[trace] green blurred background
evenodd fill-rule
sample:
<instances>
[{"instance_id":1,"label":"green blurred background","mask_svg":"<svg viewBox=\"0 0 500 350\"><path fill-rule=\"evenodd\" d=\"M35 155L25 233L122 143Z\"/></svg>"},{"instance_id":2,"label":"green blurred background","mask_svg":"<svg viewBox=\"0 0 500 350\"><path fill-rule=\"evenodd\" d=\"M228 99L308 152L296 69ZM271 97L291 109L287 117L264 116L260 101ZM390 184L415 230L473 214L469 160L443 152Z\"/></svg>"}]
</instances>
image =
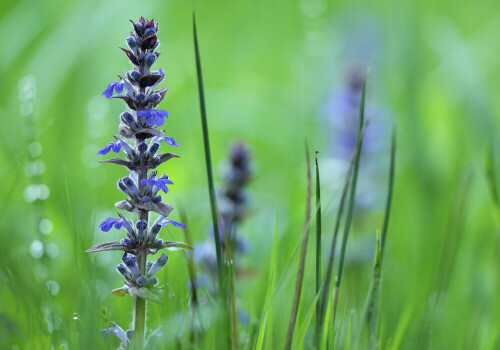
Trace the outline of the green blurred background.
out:
<instances>
[{"instance_id":1,"label":"green blurred background","mask_svg":"<svg viewBox=\"0 0 500 350\"><path fill-rule=\"evenodd\" d=\"M160 23L161 55L156 65L167 73L163 86L170 87L162 107L170 112L165 129L180 145L180 157L159 167L175 181L165 201L186 210L189 228L197 242L209 237L210 219L192 37L192 9L196 9L207 102L213 163L222 165L232 141L243 140L253 149L254 180L249 188L251 215L240 231L250 246L241 263L252 272L238 281L239 307L245 315L241 325L242 344L261 311L266 291L276 212L279 224L279 269L284 268L302 232L306 193L304 138L312 150L318 150L323 186L324 257L330 242L336 205L348 159L337 152L342 117L331 111L353 68L371 68L367 90L367 108L375 110L370 138L375 146L365 151L360 176L360 192L340 295L341 325L352 311L359 317L370 281L376 231L382 224L383 201L387 188L388 151L392 123L397 127L397 163L393 210L389 228L380 310L381 348L500 349L500 284L499 218L490 192L496 176L488 178L485 158L492 149L491 169L497 169L500 72L500 13L497 1L339 1L311 0L289 1L38 1L0 2L0 118L0 342L2 349L82 348L105 348L97 330L106 326L102 308L125 328L131 320L133 298L118 299L108 293L122 283L116 269L121 253L108 252L90 257L83 251L95 243L121 238L122 231L98 232L98 223L117 212L112 205L124 196L114 186L125 170L113 165L99 164L97 152L117 134L118 116L125 108L121 101L104 99L100 92L130 65L120 49L131 28L128 18L153 17ZM186 337L188 277L184 254L173 250L159 279L171 285L176 296L161 305L149 305L148 320L152 327L164 325L165 346ZM282 348L289 316L295 278L295 271L275 305L276 320L267 327L273 336L266 340L266 349ZM314 298L313 241L311 241L304 285L301 319ZM174 228L162 237L184 241L182 231ZM174 220L180 219L178 209L171 214ZM221 183L217 165L216 182ZM115 338L107 346L118 344Z\"/></svg>"}]
</instances>

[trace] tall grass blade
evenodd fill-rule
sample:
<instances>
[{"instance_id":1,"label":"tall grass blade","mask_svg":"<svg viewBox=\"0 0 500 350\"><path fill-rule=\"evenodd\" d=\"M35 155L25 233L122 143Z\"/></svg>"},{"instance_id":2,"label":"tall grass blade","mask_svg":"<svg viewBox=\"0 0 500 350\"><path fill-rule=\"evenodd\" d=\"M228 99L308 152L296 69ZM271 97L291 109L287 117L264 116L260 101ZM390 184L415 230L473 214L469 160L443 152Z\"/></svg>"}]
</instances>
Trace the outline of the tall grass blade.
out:
<instances>
[{"instance_id":1,"label":"tall grass blade","mask_svg":"<svg viewBox=\"0 0 500 350\"><path fill-rule=\"evenodd\" d=\"M224 325L229 321L229 313L227 299L226 297L227 293L225 283L227 281L225 268L222 253L218 220L217 209L211 159L210 144L209 140L207 116L204 93L202 72L200 55L198 41L195 14L193 10L193 30L196 62L198 86L203 137L208 185L213 228L217 262L220 297L220 303L223 309L223 325ZM230 343L229 334L226 341ZM223 326L223 331L228 329Z\"/></svg>"},{"instance_id":2,"label":"tall grass blade","mask_svg":"<svg viewBox=\"0 0 500 350\"><path fill-rule=\"evenodd\" d=\"M363 314L364 325L361 325L361 331L359 338L363 340L368 336L370 342L375 340L376 323L378 311L380 293L381 275L381 249L380 232L377 232L376 243L376 250L375 254L372 278Z\"/></svg>"},{"instance_id":3,"label":"tall grass blade","mask_svg":"<svg viewBox=\"0 0 500 350\"><path fill-rule=\"evenodd\" d=\"M319 295L322 281L321 276L322 247L321 242L321 228L321 201L320 178L318 162L318 151L316 151L315 163L316 167L316 294ZM321 317L320 313L321 311L321 304L318 302L316 306L316 328L320 327L320 323Z\"/></svg>"},{"instance_id":4,"label":"tall grass blade","mask_svg":"<svg viewBox=\"0 0 500 350\"><path fill-rule=\"evenodd\" d=\"M393 194L394 176L395 168L396 144L396 131L394 127L392 135L390 165L389 169L388 190L384 218L381 234L380 259L383 260L383 254L385 249L385 245L387 233L391 207Z\"/></svg>"},{"instance_id":5,"label":"tall grass blade","mask_svg":"<svg viewBox=\"0 0 500 350\"><path fill-rule=\"evenodd\" d=\"M395 129L393 129L391 148L391 154L389 170L388 190L386 202L384 218L381 233L377 235L377 241L372 279L366 302L363 319L364 319L366 329L368 330L369 337L372 342L375 340L375 336L377 324L378 307L380 296L383 254L387 235L392 199L395 166L396 138Z\"/></svg>"},{"instance_id":6,"label":"tall grass blade","mask_svg":"<svg viewBox=\"0 0 500 350\"><path fill-rule=\"evenodd\" d=\"M306 210L306 214L304 228L302 238L302 245L295 291L287 334L284 349L287 350L291 349L293 337L295 329L297 314L299 306L304 273L309 233L311 210L311 179L310 160L308 147L306 141L305 147L306 151L307 173L307 187Z\"/></svg>"},{"instance_id":7,"label":"tall grass blade","mask_svg":"<svg viewBox=\"0 0 500 350\"><path fill-rule=\"evenodd\" d=\"M322 291L322 295L320 299L320 312L319 325L316 329L314 340L315 347L319 349L321 333L325 319L325 308L328 296L329 288L332 277L337 238L340 227L348 191L352 180L357 173L355 171L359 162L364 134L365 127L363 127L364 121L364 112L360 112L359 125L355 148L351 157L349 168L347 172L337 212L332 241L330 249L327 270L325 277L324 287ZM334 292L333 303L333 321L334 323L338 295ZM361 105L364 109L365 88L366 84L366 76L365 78L361 99ZM337 283L339 283L337 278L336 285L336 289L338 288Z\"/></svg>"},{"instance_id":8,"label":"tall grass blade","mask_svg":"<svg viewBox=\"0 0 500 350\"><path fill-rule=\"evenodd\" d=\"M497 183L497 176L495 168L495 161L493 147L491 144L486 153L485 158L485 171L490 193L495 215L497 222L500 222L500 198Z\"/></svg>"},{"instance_id":9,"label":"tall grass blade","mask_svg":"<svg viewBox=\"0 0 500 350\"><path fill-rule=\"evenodd\" d=\"M335 318L338 300L338 293L341 282L348 236L353 214L356 189L361 153L360 151L359 151L355 159L350 189L349 200L346 215L343 235L340 253L339 262L335 286L333 312L333 323L335 323ZM365 104L366 86L367 79L365 78L363 83L359 115L358 136L360 144L358 145L361 151L363 137L364 111Z\"/></svg>"},{"instance_id":10,"label":"tall grass blade","mask_svg":"<svg viewBox=\"0 0 500 350\"><path fill-rule=\"evenodd\" d=\"M300 328L295 340L294 343L297 348L304 348L304 341L306 333L309 327L311 321L315 312L315 308L317 307L318 300L319 302L321 288L320 288L308 311L305 316L304 321Z\"/></svg>"},{"instance_id":11,"label":"tall grass blade","mask_svg":"<svg viewBox=\"0 0 500 350\"><path fill-rule=\"evenodd\" d=\"M207 117L204 93L202 71L197 34L195 14L193 10L193 25L194 41L196 62L200 107L201 117L203 136L207 176L212 219L217 261L219 280L219 285L221 293L225 290L224 285L224 264L222 254L218 221L217 210L213 177L210 148Z\"/></svg>"},{"instance_id":12,"label":"tall grass blade","mask_svg":"<svg viewBox=\"0 0 500 350\"><path fill-rule=\"evenodd\" d=\"M261 350L263 347L265 332L269 313L270 313L271 304L272 302L271 297L274 287L276 280L276 266L278 251L278 216L276 213L274 236L273 250L271 259L269 275L269 279L270 283L267 291L260 322L259 330L258 331L257 342L255 348L257 350Z\"/></svg>"}]
</instances>

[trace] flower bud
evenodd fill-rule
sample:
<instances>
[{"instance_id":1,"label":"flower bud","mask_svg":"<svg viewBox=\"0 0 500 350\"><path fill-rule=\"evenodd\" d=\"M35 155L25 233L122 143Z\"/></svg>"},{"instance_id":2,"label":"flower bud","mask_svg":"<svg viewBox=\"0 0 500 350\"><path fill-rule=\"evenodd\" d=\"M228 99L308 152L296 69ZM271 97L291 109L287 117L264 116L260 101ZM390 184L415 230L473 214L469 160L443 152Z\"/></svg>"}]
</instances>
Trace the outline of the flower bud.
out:
<instances>
[{"instance_id":1,"label":"flower bud","mask_svg":"<svg viewBox=\"0 0 500 350\"><path fill-rule=\"evenodd\" d=\"M143 286L147 284L148 280L149 279L145 276L142 276L137 279L137 283L141 286Z\"/></svg>"},{"instance_id":2,"label":"flower bud","mask_svg":"<svg viewBox=\"0 0 500 350\"><path fill-rule=\"evenodd\" d=\"M153 261L147 261L146 264L146 274L149 275L149 270L150 270L154 263Z\"/></svg>"},{"instance_id":3,"label":"flower bud","mask_svg":"<svg viewBox=\"0 0 500 350\"><path fill-rule=\"evenodd\" d=\"M132 128L137 128L138 125L137 124L133 116L129 112L125 112L121 114L120 118L123 123Z\"/></svg>"},{"instance_id":4,"label":"flower bud","mask_svg":"<svg viewBox=\"0 0 500 350\"><path fill-rule=\"evenodd\" d=\"M126 266L122 264L118 264L116 268L117 268L118 272L127 279L131 279L131 276L129 271L126 267Z\"/></svg>"},{"instance_id":5,"label":"flower bud","mask_svg":"<svg viewBox=\"0 0 500 350\"><path fill-rule=\"evenodd\" d=\"M152 54L148 54L146 57L146 58L145 62L148 67L152 66L156 60L156 55Z\"/></svg>"},{"instance_id":6,"label":"flower bud","mask_svg":"<svg viewBox=\"0 0 500 350\"><path fill-rule=\"evenodd\" d=\"M159 143L154 143L150 145L148 152L148 158L152 158L156 153L158 150L160 146Z\"/></svg>"},{"instance_id":7,"label":"flower bud","mask_svg":"<svg viewBox=\"0 0 500 350\"><path fill-rule=\"evenodd\" d=\"M123 182L134 196L139 197L139 191L136 185L133 180L129 177L128 176L124 178L123 177Z\"/></svg>"},{"instance_id":8,"label":"flower bud","mask_svg":"<svg viewBox=\"0 0 500 350\"><path fill-rule=\"evenodd\" d=\"M161 195L157 195L159 196L155 196L152 200L153 203L158 203L162 201L162 199Z\"/></svg>"},{"instance_id":9,"label":"flower bud","mask_svg":"<svg viewBox=\"0 0 500 350\"><path fill-rule=\"evenodd\" d=\"M168 260L168 257L164 254L162 254L156 261L149 271L149 275L152 276L153 276L164 266L165 266Z\"/></svg>"},{"instance_id":10,"label":"flower bud","mask_svg":"<svg viewBox=\"0 0 500 350\"><path fill-rule=\"evenodd\" d=\"M135 39L131 36L130 36L126 38L126 41L128 45L132 50L136 49L138 45Z\"/></svg>"},{"instance_id":11,"label":"flower bud","mask_svg":"<svg viewBox=\"0 0 500 350\"><path fill-rule=\"evenodd\" d=\"M130 196L134 195L133 194L133 193L124 183L122 179L120 179L117 181L117 185L118 189Z\"/></svg>"},{"instance_id":12,"label":"flower bud","mask_svg":"<svg viewBox=\"0 0 500 350\"><path fill-rule=\"evenodd\" d=\"M136 29L136 33L140 35L143 33L144 29L144 27L142 23L140 22L135 22L134 27Z\"/></svg>"},{"instance_id":13,"label":"flower bud","mask_svg":"<svg viewBox=\"0 0 500 350\"><path fill-rule=\"evenodd\" d=\"M141 142L137 147L140 155L142 155L147 149L147 144L145 142Z\"/></svg>"},{"instance_id":14,"label":"flower bud","mask_svg":"<svg viewBox=\"0 0 500 350\"><path fill-rule=\"evenodd\" d=\"M147 29L146 30L144 33L144 37L146 37L156 34L156 31L152 28L151 27Z\"/></svg>"},{"instance_id":15,"label":"flower bud","mask_svg":"<svg viewBox=\"0 0 500 350\"><path fill-rule=\"evenodd\" d=\"M151 287L157 284L158 284L158 279L155 277L150 277L149 279L148 277L147 283L144 285L147 287Z\"/></svg>"},{"instance_id":16,"label":"flower bud","mask_svg":"<svg viewBox=\"0 0 500 350\"><path fill-rule=\"evenodd\" d=\"M128 71L126 74L128 79L133 82L137 82L140 78L141 77L140 73L134 70L132 71Z\"/></svg>"},{"instance_id":17,"label":"flower bud","mask_svg":"<svg viewBox=\"0 0 500 350\"><path fill-rule=\"evenodd\" d=\"M143 104L145 101L146 97L144 93L138 93L135 98L138 103Z\"/></svg>"},{"instance_id":18,"label":"flower bud","mask_svg":"<svg viewBox=\"0 0 500 350\"><path fill-rule=\"evenodd\" d=\"M144 55L140 55L138 61L141 66L145 64L145 60L146 56Z\"/></svg>"},{"instance_id":19,"label":"flower bud","mask_svg":"<svg viewBox=\"0 0 500 350\"><path fill-rule=\"evenodd\" d=\"M135 277L137 278L140 274L136 264L136 258L135 256L131 254L125 253L122 259L125 264Z\"/></svg>"},{"instance_id":20,"label":"flower bud","mask_svg":"<svg viewBox=\"0 0 500 350\"><path fill-rule=\"evenodd\" d=\"M148 102L150 103L148 104L154 104L158 103L161 98L161 95L157 93L153 93L155 94L152 94Z\"/></svg>"},{"instance_id":21,"label":"flower bud","mask_svg":"<svg viewBox=\"0 0 500 350\"><path fill-rule=\"evenodd\" d=\"M141 241L144 235L144 231L146 230L148 225L147 225L146 221L142 220L138 221L137 221L136 225L137 231L137 236L139 241Z\"/></svg>"}]
</instances>

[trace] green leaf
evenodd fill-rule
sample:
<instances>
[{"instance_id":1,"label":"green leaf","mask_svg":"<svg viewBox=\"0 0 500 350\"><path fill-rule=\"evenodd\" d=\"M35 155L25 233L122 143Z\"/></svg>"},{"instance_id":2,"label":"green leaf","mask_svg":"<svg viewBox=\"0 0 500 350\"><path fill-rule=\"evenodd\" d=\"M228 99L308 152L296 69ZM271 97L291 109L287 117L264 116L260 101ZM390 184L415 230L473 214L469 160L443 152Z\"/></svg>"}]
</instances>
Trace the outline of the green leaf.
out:
<instances>
[{"instance_id":1,"label":"green leaf","mask_svg":"<svg viewBox=\"0 0 500 350\"><path fill-rule=\"evenodd\" d=\"M118 288L111 291L111 294L119 297L123 297L129 294L129 287L125 286L124 287Z\"/></svg>"}]
</instances>

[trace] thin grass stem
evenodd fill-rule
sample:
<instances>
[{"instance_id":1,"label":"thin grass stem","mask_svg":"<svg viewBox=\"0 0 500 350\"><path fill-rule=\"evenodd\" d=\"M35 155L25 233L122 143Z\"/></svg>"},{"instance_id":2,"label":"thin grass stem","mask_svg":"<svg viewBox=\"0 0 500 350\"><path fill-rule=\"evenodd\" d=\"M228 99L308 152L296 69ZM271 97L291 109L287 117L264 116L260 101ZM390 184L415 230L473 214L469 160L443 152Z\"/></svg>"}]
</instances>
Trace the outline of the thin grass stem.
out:
<instances>
[{"instance_id":1,"label":"thin grass stem","mask_svg":"<svg viewBox=\"0 0 500 350\"><path fill-rule=\"evenodd\" d=\"M316 169L316 293L318 296L320 291L322 282L321 273L322 250L321 241L321 228L321 203L320 182L320 178L318 160L318 151L316 151L315 161ZM319 301L316 305L316 328L318 328L321 320L321 305Z\"/></svg>"},{"instance_id":2,"label":"thin grass stem","mask_svg":"<svg viewBox=\"0 0 500 350\"><path fill-rule=\"evenodd\" d=\"M320 327L316 327L314 342L316 349L319 349L320 344L321 334L325 320L325 307L327 302L329 287L333 272L333 266L338 235L349 188L353 177L356 164L359 164L359 160L361 152L363 138L366 125L363 128L364 122L364 114L360 113L358 132L355 148L351 157L349 168L347 172L337 212L332 241L330 249L326 275L320 303L321 308L319 320ZM333 326L335 319L336 306L338 301L338 293L334 291L333 304L332 326ZM366 78L363 84L362 97L362 107L364 107L364 98L365 94Z\"/></svg>"}]
</instances>

